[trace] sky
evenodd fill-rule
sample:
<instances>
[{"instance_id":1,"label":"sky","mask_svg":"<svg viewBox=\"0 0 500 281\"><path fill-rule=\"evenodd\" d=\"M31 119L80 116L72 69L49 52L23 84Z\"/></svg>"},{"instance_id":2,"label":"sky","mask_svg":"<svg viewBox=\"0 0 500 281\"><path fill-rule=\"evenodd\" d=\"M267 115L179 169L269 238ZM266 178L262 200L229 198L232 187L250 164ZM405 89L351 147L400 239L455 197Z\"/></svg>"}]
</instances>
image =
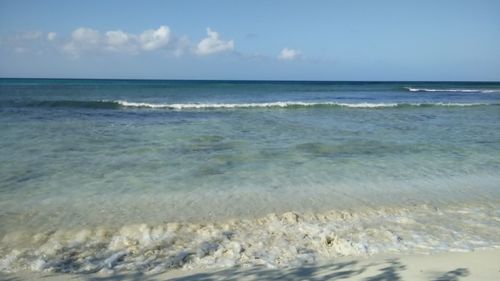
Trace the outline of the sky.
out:
<instances>
[{"instance_id":1,"label":"sky","mask_svg":"<svg viewBox=\"0 0 500 281\"><path fill-rule=\"evenodd\" d=\"M71 78L174 79L282 80L323 80L500 81L500 0L393 0L367 0L293 1L257 0L184 1L68 0L0 0L0 77Z\"/></svg>"}]
</instances>

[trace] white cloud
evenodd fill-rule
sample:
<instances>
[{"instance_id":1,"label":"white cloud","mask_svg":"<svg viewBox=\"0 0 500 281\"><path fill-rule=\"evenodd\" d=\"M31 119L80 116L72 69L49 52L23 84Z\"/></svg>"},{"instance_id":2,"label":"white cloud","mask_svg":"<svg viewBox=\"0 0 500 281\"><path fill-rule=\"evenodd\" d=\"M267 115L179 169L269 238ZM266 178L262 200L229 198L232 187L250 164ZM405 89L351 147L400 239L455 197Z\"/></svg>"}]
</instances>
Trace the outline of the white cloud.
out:
<instances>
[{"instance_id":1,"label":"white cloud","mask_svg":"<svg viewBox=\"0 0 500 281\"><path fill-rule=\"evenodd\" d=\"M118 29L114 30L102 31L97 30L87 27L79 27L73 30L70 34L66 36L53 32L41 33L40 31L20 33L10 38L1 38L0 47L6 47L16 52L22 52L38 50L45 48L54 48L74 58L77 58L85 54L108 54L112 53L133 54L131 55L147 52L161 52L165 55L179 57L188 53L199 55L208 55L233 50L234 46L234 40L222 40L217 32L207 28L207 37L202 39L198 44L192 43L187 36L176 36L167 25L162 25L155 29L150 29L134 34Z\"/></svg>"},{"instance_id":2,"label":"white cloud","mask_svg":"<svg viewBox=\"0 0 500 281\"><path fill-rule=\"evenodd\" d=\"M49 32L47 35L47 39L48 41L52 41L56 39L57 35L55 32Z\"/></svg>"},{"instance_id":3,"label":"white cloud","mask_svg":"<svg viewBox=\"0 0 500 281\"><path fill-rule=\"evenodd\" d=\"M298 50L286 48L284 48L280 53L278 56L278 59L283 60L295 60L301 57L301 52Z\"/></svg>"},{"instance_id":4,"label":"white cloud","mask_svg":"<svg viewBox=\"0 0 500 281\"><path fill-rule=\"evenodd\" d=\"M167 46L170 41L171 33L169 26L161 26L156 30L147 30L142 33L139 37L140 43L143 50L149 51L161 48Z\"/></svg>"},{"instance_id":5,"label":"white cloud","mask_svg":"<svg viewBox=\"0 0 500 281\"><path fill-rule=\"evenodd\" d=\"M71 40L64 44L62 47L62 51L74 57L79 57L82 52L88 51L92 51L98 49L102 40L99 31L94 30L90 28L81 27L74 30L71 34Z\"/></svg>"},{"instance_id":6,"label":"white cloud","mask_svg":"<svg viewBox=\"0 0 500 281\"><path fill-rule=\"evenodd\" d=\"M106 41L108 45L113 46L120 46L125 45L129 42L130 36L126 33L120 30L115 30L117 31L109 31L105 33L106 37Z\"/></svg>"},{"instance_id":7,"label":"white cloud","mask_svg":"<svg viewBox=\"0 0 500 281\"><path fill-rule=\"evenodd\" d=\"M157 29L152 29L146 30L138 35L127 33L121 30L110 30L102 34L98 31L90 28L82 27L75 29L72 33L70 39L62 47L62 51L77 58L82 52L92 52L101 51L129 53L133 54L137 53L141 50L146 51L152 51L164 48L179 48L171 44L174 38L168 26L161 26ZM175 52L178 53L177 49Z\"/></svg>"},{"instance_id":8,"label":"white cloud","mask_svg":"<svg viewBox=\"0 0 500 281\"><path fill-rule=\"evenodd\" d=\"M72 40L81 44L88 45L96 45L99 43L100 39L101 36L99 32L90 28L81 27L73 31L71 35Z\"/></svg>"},{"instance_id":9,"label":"white cloud","mask_svg":"<svg viewBox=\"0 0 500 281\"><path fill-rule=\"evenodd\" d=\"M105 33L105 49L109 51L123 52L126 53L136 53L138 48L138 40L136 35L127 33L120 30L113 30Z\"/></svg>"},{"instance_id":10,"label":"white cloud","mask_svg":"<svg viewBox=\"0 0 500 281\"><path fill-rule=\"evenodd\" d=\"M219 39L219 35L217 32L213 31L209 28L207 28L207 33L208 37L200 41L197 46L195 52L199 55L207 55L227 51L234 49L234 41L232 40L228 41L224 41Z\"/></svg>"}]
</instances>

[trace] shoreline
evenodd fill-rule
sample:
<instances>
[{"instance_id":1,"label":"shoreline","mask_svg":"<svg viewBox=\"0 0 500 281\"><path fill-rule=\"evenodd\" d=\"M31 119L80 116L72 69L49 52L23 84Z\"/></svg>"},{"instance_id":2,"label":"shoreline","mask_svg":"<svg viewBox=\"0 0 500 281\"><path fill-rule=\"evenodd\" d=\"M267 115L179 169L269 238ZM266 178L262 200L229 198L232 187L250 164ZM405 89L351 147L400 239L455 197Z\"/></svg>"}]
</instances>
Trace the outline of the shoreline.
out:
<instances>
[{"instance_id":1,"label":"shoreline","mask_svg":"<svg viewBox=\"0 0 500 281\"><path fill-rule=\"evenodd\" d=\"M458 206L442 209L425 205L401 209L385 208L362 212L335 211L313 214L289 212L281 214L272 214L253 220L232 220L216 223L195 224L191 223L169 223L157 225L138 224L125 226L114 230L101 227L73 229L34 233L13 232L6 235L0 240L0 272L16 272L26 270L37 272L61 272L79 274L92 274L96 272L141 272L148 274L168 272L179 269L206 270L236 266L243 268L254 267L279 268L294 267L334 261L348 257L359 259L376 255L395 254L401 256L407 255L473 251L500 247L500 239L498 235L498 209L496 205L470 206Z\"/></svg>"},{"instance_id":2,"label":"shoreline","mask_svg":"<svg viewBox=\"0 0 500 281\"><path fill-rule=\"evenodd\" d=\"M186 280L305 280L333 280L337 279L348 280L496 280L500 279L500 248L486 249L469 252L450 252L427 255L422 254L408 255L384 254L367 257L342 257L330 262L318 263L296 267L275 269L263 266L243 267L235 267L224 269L198 270L190 270L180 269L154 274L146 274L134 272L120 272L112 274L103 273L83 274L43 273L30 272L0 273L0 280L40 280L53 281L72 280L76 281L93 280Z\"/></svg>"}]
</instances>

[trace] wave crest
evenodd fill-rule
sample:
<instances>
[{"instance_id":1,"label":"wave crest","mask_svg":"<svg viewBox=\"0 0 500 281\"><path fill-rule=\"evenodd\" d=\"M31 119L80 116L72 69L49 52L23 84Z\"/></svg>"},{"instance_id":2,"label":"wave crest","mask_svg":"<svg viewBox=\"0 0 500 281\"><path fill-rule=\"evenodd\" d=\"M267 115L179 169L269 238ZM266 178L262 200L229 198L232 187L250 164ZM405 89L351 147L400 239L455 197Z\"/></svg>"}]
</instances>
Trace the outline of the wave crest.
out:
<instances>
[{"instance_id":1,"label":"wave crest","mask_svg":"<svg viewBox=\"0 0 500 281\"><path fill-rule=\"evenodd\" d=\"M0 106L11 107L27 107L70 108L97 109L121 109L126 108L149 109L178 110L220 110L243 109L274 109L272 108L283 109L314 108L329 108L333 109L338 108L365 109L400 108L423 107L463 107L500 105L496 103L447 103L443 102L429 103L399 103L395 102L377 103L370 103L364 102L358 103L322 102L288 101L267 102L255 103L160 103L138 102L132 102L124 100L50 100L43 101L26 101L25 102L13 101L0 102Z\"/></svg>"},{"instance_id":2,"label":"wave crest","mask_svg":"<svg viewBox=\"0 0 500 281\"><path fill-rule=\"evenodd\" d=\"M461 89L455 88L447 89L427 88L421 88L405 87L405 89L411 92L448 92L469 93L500 93L500 89Z\"/></svg>"},{"instance_id":3,"label":"wave crest","mask_svg":"<svg viewBox=\"0 0 500 281\"><path fill-rule=\"evenodd\" d=\"M312 107L341 107L364 108L393 107L399 106L397 103L350 103L322 102L317 103L309 102L301 102L283 101L275 102L253 103L187 103L169 104L141 103L122 101L115 101L120 105L124 107L152 108L165 109L174 109L178 110L187 109L220 109L243 108L289 108Z\"/></svg>"},{"instance_id":4,"label":"wave crest","mask_svg":"<svg viewBox=\"0 0 500 281\"><path fill-rule=\"evenodd\" d=\"M181 110L200 109L227 109L250 108L296 108L319 107L348 108L386 108L409 107L420 107L443 106L456 106L460 107L469 106L492 105L491 104L477 103L349 103L327 102L294 102L290 101L261 103L186 103L172 104L150 103L136 102L120 101L116 101L121 107L144 108Z\"/></svg>"}]
</instances>

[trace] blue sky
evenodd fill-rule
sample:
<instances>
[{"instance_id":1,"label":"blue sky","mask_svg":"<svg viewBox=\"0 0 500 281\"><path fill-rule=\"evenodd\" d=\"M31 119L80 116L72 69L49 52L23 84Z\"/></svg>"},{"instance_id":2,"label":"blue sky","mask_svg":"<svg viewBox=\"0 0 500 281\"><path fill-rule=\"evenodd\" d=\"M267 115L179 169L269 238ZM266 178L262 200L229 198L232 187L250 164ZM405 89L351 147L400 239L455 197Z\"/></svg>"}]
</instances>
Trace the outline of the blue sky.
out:
<instances>
[{"instance_id":1,"label":"blue sky","mask_svg":"<svg viewBox=\"0 0 500 281\"><path fill-rule=\"evenodd\" d=\"M255 79L288 80L441 80L500 81L500 0L385 1L332 1L134 1L49 1L0 0L0 77L124 78L179 79Z\"/></svg>"}]
</instances>

